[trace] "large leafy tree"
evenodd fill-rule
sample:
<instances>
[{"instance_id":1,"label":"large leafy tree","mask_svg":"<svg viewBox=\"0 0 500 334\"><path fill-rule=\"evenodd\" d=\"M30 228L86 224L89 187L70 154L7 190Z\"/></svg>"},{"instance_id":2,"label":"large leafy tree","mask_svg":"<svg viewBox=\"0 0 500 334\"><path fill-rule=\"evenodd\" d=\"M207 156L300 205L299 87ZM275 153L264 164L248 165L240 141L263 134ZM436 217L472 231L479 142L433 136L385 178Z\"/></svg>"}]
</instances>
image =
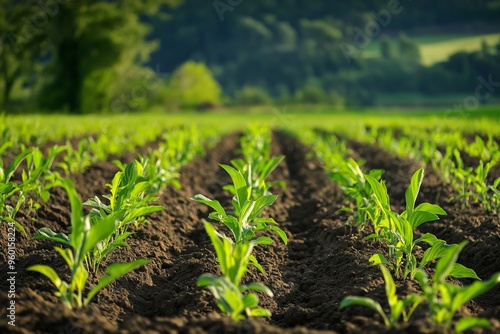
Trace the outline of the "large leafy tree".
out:
<instances>
[{"instance_id":1,"label":"large leafy tree","mask_svg":"<svg viewBox=\"0 0 500 334\"><path fill-rule=\"evenodd\" d=\"M145 40L151 28L139 18L143 15L154 15L162 5L175 6L180 0L160 0L138 1L126 0L112 1L75 0L67 3L61 8L61 12L54 21L54 26L49 36L51 51L51 62L46 71L50 79L44 86L40 95L41 106L48 109L66 109L76 113L101 111L107 109L111 102L112 95L120 88L124 89L121 80L117 80L119 74L129 71L137 71L137 67L146 63L151 52L159 45L155 42Z\"/></svg>"},{"instance_id":2,"label":"large leafy tree","mask_svg":"<svg viewBox=\"0 0 500 334\"><path fill-rule=\"evenodd\" d=\"M48 23L50 16L53 12L54 8L41 7L35 0L27 0L22 2L11 0L0 0L0 8L2 8L2 14L0 14L0 30L2 33L0 37L0 85L2 92L2 104L5 109L9 104L11 93L15 85L22 77L31 74L36 66L36 61L42 54L47 44L47 33Z\"/></svg>"}]
</instances>

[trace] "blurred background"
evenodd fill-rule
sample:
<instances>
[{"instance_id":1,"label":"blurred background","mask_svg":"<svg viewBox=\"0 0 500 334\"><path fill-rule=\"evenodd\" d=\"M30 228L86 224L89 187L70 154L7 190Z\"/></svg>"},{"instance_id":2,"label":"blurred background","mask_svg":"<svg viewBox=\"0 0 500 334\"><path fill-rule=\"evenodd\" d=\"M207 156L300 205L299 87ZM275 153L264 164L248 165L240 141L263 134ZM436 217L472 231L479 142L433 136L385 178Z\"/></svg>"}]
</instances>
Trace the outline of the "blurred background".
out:
<instances>
[{"instance_id":1,"label":"blurred background","mask_svg":"<svg viewBox=\"0 0 500 334\"><path fill-rule=\"evenodd\" d=\"M173 112L189 109L202 112L261 106L304 106L334 110L349 108L419 108L452 107L457 104L500 104L500 0L354 0L348 1L278 0L120 0L97 1L83 0L1 0L0 86L2 110L13 113L50 112L81 113L116 113L150 111Z\"/></svg>"}]
</instances>

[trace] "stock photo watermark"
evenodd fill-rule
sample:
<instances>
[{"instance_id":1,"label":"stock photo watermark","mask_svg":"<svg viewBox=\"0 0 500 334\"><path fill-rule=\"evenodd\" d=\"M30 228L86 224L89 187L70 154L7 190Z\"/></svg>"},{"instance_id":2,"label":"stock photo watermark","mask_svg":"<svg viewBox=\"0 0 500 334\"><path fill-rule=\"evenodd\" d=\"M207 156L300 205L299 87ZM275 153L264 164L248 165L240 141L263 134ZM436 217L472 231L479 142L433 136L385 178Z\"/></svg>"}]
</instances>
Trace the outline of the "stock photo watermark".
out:
<instances>
[{"instance_id":1,"label":"stock photo watermark","mask_svg":"<svg viewBox=\"0 0 500 334\"><path fill-rule=\"evenodd\" d=\"M23 44L28 44L42 29L46 27L50 20L59 14L60 6L65 5L72 0L51 0L47 1L39 0L37 4L38 9L31 15L27 15L21 18L22 26L17 34L11 31L4 33L4 38L9 41L15 53L17 53Z\"/></svg>"},{"instance_id":2,"label":"stock photo watermark","mask_svg":"<svg viewBox=\"0 0 500 334\"><path fill-rule=\"evenodd\" d=\"M482 75L477 77L478 83L475 89L474 94L468 96L463 99L462 103L458 103L453 105L453 107L446 110L444 115L446 117L454 115L455 116L465 117L466 113L472 112L478 109L481 103L486 102L496 90L496 87L500 87L500 81L493 81L493 75L490 73L485 79Z\"/></svg>"},{"instance_id":3,"label":"stock photo watermark","mask_svg":"<svg viewBox=\"0 0 500 334\"><path fill-rule=\"evenodd\" d=\"M213 0L212 4L221 22L224 21L224 13L228 11L231 12L233 11L235 7L240 5L243 1L244 0L224 0L226 1L218 0Z\"/></svg>"},{"instance_id":4,"label":"stock photo watermark","mask_svg":"<svg viewBox=\"0 0 500 334\"><path fill-rule=\"evenodd\" d=\"M366 23L363 30L359 27L354 27L353 29L355 33L353 39L353 45L345 42L340 43L340 48L348 64L352 63L352 58L359 53L381 34L383 28L385 28L391 23L393 16L400 14L404 8L398 0L390 0L387 4L386 9L382 9L377 12L373 11L369 12L373 19ZM410 2L413 0L406 0Z\"/></svg>"},{"instance_id":5,"label":"stock photo watermark","mask_svg":"<svg viewBox=\"0 0 500 334\"><path fill-rule=\"evenodd\" d=\"M8 325L12 326L16 326L16 280L17 276L16 265L16 231L14 222L8 222L7 233L7 269L8 267L7 276L7 283L8 288L7 293L8 300L7 311Z\"/></svg>"},{"instance_id":6,"label":"stock photo watermark","mask_svg":"<svg viewBox=\"0 0 500 334\"><path fill-rule=\"evenodd\" d=\"M273 108L272 112L274 116L272 118L269 123L270 127L273 128L280 127L284 128L290 126L290 124L296 117L296 115L290 114L287 110L287 106L284 106L281 110L277 108Z\"/></svg>"}]
</instances>

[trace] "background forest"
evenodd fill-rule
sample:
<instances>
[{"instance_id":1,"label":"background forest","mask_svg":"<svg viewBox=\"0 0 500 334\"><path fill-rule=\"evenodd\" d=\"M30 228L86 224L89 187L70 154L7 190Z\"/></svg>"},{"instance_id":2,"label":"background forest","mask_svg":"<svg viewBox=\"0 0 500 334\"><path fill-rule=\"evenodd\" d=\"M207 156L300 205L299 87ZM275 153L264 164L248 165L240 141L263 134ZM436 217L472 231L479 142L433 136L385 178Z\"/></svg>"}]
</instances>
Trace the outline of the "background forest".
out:
<instances>
[{"instance_id":1,"label":"background forest","mask_svg":"<svg viewBox=\"0 0 500 334\"><path fill-rule=\"evenodd\" d=\"M311 104L328 105L335 109L380 106L396 106L400 107L449 105L475 93L476 87L483 84L480 103L494 104L499 102L493 93L500 85L500 0L419 1L371 0L336 1L276 0L126 0L104 1L76 0L0 0L1 13L0 75L1 103L8 112L51 111L77 113L113 113L149 110L173 111L183 109L207 110L235 106Z\"/></svg>"}]
</instances>

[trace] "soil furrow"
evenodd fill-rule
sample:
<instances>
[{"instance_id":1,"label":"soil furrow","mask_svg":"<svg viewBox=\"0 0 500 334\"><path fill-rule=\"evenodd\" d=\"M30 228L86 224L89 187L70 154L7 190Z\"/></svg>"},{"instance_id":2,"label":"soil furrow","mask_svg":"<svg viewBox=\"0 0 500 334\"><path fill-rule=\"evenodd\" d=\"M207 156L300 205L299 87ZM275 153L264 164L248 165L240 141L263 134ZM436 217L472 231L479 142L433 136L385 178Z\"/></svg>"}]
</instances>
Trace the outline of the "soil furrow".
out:
<instances>
[{"instance_id":1,"label":"soil furrow","mask_svg":"<svg viewBox=\"0 0 500 334\"><path fill-rule=\"evenodd\" d=\"M317 329L343 333L374 333L387 332L380 317L366 308L354 307L339 311L338 306L341 299L347 295L368 296L377 300L387 309L383 280L379 269L368 265L370 255L384 250L383 246L374 241L362 241L363 237L370 232L369 228L361 232L344 224L349 215L342 211L344 196L337 186L330 181L316 158L309 159L310 149L291 136L280 132L274 134L272 147L273 155L283 154L287 157L272 175L272 180L283 180L287 185L286 190L276 187L271 190L280 197L266 213L277 221L290 238L286 247L276 235L269 234L275 241L272 246L257 246L255 255L266 270L265 276L252 268L245 280L262 282L272 289L276 298L261 297L261 306L271 309L273 316L269 319L250 319L235 323L219 313L210 292L196 287L196 280L204 272L218 273L214 251L201 221L208 216L209 208L188 199L198 193L218 199L227 207L231 196L221 188L231 180L218 164L227 163L235 156L238 134L227 136L204 156L196 158L181 169L180 183L183 189L167 188L161 195L159 201L166 209L149 217L149 224L141 225L129 240L130 247L121 249L113 254L108 262L122 262L140 257L150 259L151 263L127 275L103 290L89 307L82 310L67 310L53 294L53 287L44 277L23 271L27 266L37 263L49 263L57 268L64 268L63 262L55 253L50 243L34 242L22 237L18 238L17 327L11 328L0 322L0 330L21 333L110 333L315 333ZM473 226L457 208L447 202L451 194L448 186L440 184L439 174L428 171L419 200L441 205L451 214L437 223L429 223L426 228L449 242L457 242L469 237L471 241L460 260L465 265L471 264L482 278L497 266L494 250L498 250L498 219L485 215L475 219ZM351 143L357 154L366 160L366 168L382 168L394 206L400 208L404 203L404 192L418 164L412 161L396 158L377 148L359 143ZM52 198L50 205L40 210L37 222L30 222L30 234L43 225L56 229L68 224L69 206L62 193ZM97 165L77 182L78 191L91 196L102 193L114 174L107 165ZM462 315L488 309L487 316L499 318L498 291L488 295L461 311ZM426 311L423 307L416 312L410 324L399 326L396 331L430 333ZM398 292L401 296L417 290L415 282L398 282ZM6 265L0 265L0 279L5 282ZM0 293L0 300L5 306L6 296ZM1 307L0 317L5 318L5 308ZM6 248L5 240L0 240L0 247ZM68 272L58 269L65 276Z\"/></svg>"},{"instance_id":2,"label":"soil furrow","mask_svg":"<svg viewBox=\"0 0 500 334\"><path fill-rule=\"evenodd\" d=\"M431 166L426 166L424 177L419 195L417 199L417 203L427 202L440 205L447 212L447 216L443 216L439 221L431 222L421 225L418 229L422 234L428 232L433 234L449 243L458 243L465 240L469 242L460 254L459 263L474 269L481 279L487 279L493 274L500 271L500 258L496 255L500 254L500 217L483 211L477 204L463 210L459 202L451 202L451 198L457 196L457 192L448 184L442 181L439 172L433 170ZM404 208L404 193L409 184L412 174L420 167L418 163L412 160L393 156L376 146L360 143L350 142L350 146L366 161L365 169L381 168L385 170L382 178L386 181L392 204L401 212ZM476 312L496 308L497 316L500 311L500 287L498 286L479 298L469 306ZM485 314L490 315L492 311L489 311ZM480 305L478 309L475 304Z\"/></svg>"}]
</instances>

